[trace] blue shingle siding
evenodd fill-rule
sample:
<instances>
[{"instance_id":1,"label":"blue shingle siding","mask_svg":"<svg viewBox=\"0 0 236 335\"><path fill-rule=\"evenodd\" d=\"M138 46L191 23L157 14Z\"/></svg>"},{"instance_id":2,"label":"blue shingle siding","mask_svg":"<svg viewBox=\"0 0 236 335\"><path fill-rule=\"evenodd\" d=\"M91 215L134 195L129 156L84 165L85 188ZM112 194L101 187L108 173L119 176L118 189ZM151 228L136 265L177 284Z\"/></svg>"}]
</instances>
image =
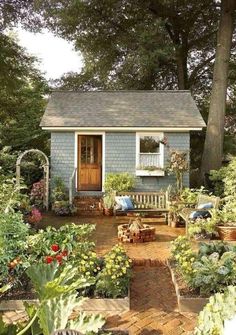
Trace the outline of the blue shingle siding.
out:
<instances>
[{"instance_id":1,"label":"blue shingle siding","mask_svg":"<svg viewBox=\"0 0 236 335\"><path fill-rule=\"evenodd\" d=\"M69 185L69 178L70 178L74 168L74 163L75 137L73 132L52 132L51 135L51 178L58 176L62 178L68 188Z\"/></svg>"},{"instance_id":2,"label":"blue shingle siding","mask_svg":"<svg viewBox=\"0 0 236 335\"><path fill-rule=\"evenodd\" d=\"M128 172L135 175L136 161L136 133L106 133L105 142L105 155L106 159L105 166L105 173L111 173ZM136 177L136 185L135 189L138 191L153 191L162 189L166 189L170 185L175 185L175 178L173 175L169 176L165 175L164 177ZM189 133L166 133L165 135L168 139L168 141L170 148L165 147L164 157L165 165L166 167L168 164L168 156L169 158L168 150L176 149L184 151L189 151ZM189 185L189 175L187 172L184 177L184 185L187 186Z\"/></svg>"},{"instance_id":3,"label":"blue shingle siding","mask_svg":"<svg viewBox=\"0 0 236 335\"><path fill-rule=\"evenodd\" d=\"M136 133L134 132L121 133L113 132L106 132L105 137L105 174L110 173L128 172L135 175L136 169ZM61 176L68 187L70 177L74 168L75 147L74 136L74 132L51 132L51 177L57 176ZM136 177L136 190L143 191L153 191L167 188L171 184L175 184L175 177L166 175L163 177ZM189 132L184 133L166 133L165 135L168 139L170 149L187 150L189 151L190 140L189 139ZM168 163L168 148L165 146L164 158L166 167ZM189 186L189 175L187 172L184 177L184 182L185 186Z\"/></svg>"},{"instance_id":4,"label":"blue shingle siding","mask_svg":"<svg viewBox=\"0 0 236 335\"><path fill-rule=\"evenodd\" d=\"M135 175L136 159L136 133L113 133L107 132L105 135L105 173L112 173L127 172Z\"/></svg>"}]
</instances>

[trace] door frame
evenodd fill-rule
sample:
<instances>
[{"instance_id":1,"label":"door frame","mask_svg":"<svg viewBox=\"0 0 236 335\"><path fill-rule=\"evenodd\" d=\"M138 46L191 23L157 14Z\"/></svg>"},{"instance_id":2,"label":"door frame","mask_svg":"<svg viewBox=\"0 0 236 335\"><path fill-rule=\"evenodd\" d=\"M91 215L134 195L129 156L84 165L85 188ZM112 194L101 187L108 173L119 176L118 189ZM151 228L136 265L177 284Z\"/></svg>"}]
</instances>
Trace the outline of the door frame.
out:
<instances>
[{"instance_id":1,"label":"door frame","mask_svg":"<svg viewBox=\"0 0 236 335\"><path fill-rule=\"evenodd\" d=\"M89 131L82 131L78 132L75 132L74 143L75 152L74 155L74 168L77 168L75 181L76 187L76 191L78 191L77 185L78 187L78 136L81 135L98 135L102 136L102 178L102 190L100 191L104 192L105 174L105 132Z\"/></svg>"}]
</instances>

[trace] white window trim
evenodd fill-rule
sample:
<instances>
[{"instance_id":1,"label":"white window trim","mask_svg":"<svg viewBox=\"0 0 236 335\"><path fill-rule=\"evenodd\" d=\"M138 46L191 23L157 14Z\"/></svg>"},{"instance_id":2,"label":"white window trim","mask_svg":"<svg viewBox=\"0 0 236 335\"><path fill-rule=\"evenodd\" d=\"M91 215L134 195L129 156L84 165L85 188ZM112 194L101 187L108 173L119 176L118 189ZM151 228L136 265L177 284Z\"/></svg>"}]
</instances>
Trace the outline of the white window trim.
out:
<instances>
[{"instance_id":1,"label":"white window trim","mask_svg":"<svg viewBox=\"0 0 236 335\"><path fill-rule=\"evenodd\" d=\"M140 164L140 137L143 136L157 136L161 138L164 138L164 133L162 132L137 132L136 135L136 176L164 176L165 174L163 168L164 170L164 144L160 143L160 154L159 152L160 158L160 169L154 170L155 171L142 170L138 169L138 167Z\"/></svg>"},{"instance_id":2,"label":"white window trim","mask_svg":"<svg viewBox=\"0 0 236 335\"><path fill-rule=\"evenodd\" d=\"M75 146L74 161L74 168L76 168L77 169L76 178L76 191L78 191L77 186L78 170L78 136L81 135L101 135L102 137L102 192L104 192L105 176L105 132L101 132L93 131L85 132L79 131L81 132L75 132L74 135L74 139L75 143L74 148Z\"/></svg>"}]
</instances>

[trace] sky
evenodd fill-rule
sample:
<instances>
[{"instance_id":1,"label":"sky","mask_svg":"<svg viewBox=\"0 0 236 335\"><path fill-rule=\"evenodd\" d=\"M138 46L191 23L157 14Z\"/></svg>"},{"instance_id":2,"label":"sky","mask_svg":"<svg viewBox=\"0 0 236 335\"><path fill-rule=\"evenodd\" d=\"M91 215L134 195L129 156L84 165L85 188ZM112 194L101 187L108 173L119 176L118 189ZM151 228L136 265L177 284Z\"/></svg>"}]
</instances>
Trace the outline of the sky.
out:
<instances>
[{"instance_id":1,"label":"sky","mask_svg":"<svg viewBox=\"0 0 236 335\"><path fill-rule=\"evenodd\" d=\"M19 44L27 49L29 53L35 56L41 60L39 67L41 71L45 74L46 79L56 79L60 77L65 73L70 71L79 72L82 66L82 56L77 52L73 49L73 45L65 40L61 38L54 36L52 33L45 30L41 33L34 33L26 31L20 28L19 27L16 31L19 40Z\"/></svg>"}]
</instances>

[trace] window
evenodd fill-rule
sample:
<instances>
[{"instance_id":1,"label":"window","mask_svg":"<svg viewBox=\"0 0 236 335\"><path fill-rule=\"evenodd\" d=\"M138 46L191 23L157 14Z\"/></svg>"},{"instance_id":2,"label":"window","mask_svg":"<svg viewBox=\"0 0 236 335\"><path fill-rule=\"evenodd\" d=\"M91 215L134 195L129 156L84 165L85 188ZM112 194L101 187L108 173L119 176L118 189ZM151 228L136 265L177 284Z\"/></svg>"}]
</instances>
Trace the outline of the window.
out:
<instances>
[{"instance_id":1,"label":"window","mask_svg":"<svg viewBox=\"0 0 236 335\"><path fill-rule=\"evenodd\" d=\"M164 137L163 133L151 133L153 134L148 133L144 134L145 133L137 133L136 136L136 175L165 175L163 170L164 166L164 145L160 142Z\"/></svg>"}]
</instances>

